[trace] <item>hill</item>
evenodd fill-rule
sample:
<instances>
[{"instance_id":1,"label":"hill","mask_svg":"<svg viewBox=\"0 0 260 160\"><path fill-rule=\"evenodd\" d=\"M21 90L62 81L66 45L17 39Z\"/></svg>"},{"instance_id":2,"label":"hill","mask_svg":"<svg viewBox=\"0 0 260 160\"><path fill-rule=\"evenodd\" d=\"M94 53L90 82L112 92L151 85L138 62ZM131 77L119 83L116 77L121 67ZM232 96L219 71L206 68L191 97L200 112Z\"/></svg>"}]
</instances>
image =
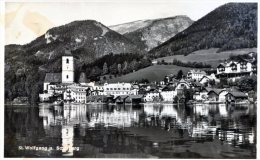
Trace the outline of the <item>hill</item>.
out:
<instances>
[{"instance_id":1,"label":"hill","mask_svg":"<svg viewBox=\"0 0 260 160\"><path fill-rule=\"evenodd\" d=\"M50 60L54 59L62 54L64 54L64 50L68 49L72 51L72 54L78 57L82 60L86 60L91 61L96 58L106 55L110 53L118 54L128 52L140 52L136 45L125 37L118 33L110 29L99 22L92 20L87 20L83 21L75 21L65 25L53 28L49 30L43 35L39 37L30 43L21 48L26 51L28 55L32 55L42 58L46 60Z\"/></svg>"},{"instance_id":2,"label":"hill","mask_svg":"<svg viewBox=\"0 0 260 160\"><path fill-rule=\"evenodd\" d=\"M192 25L183 31L179 33L167 41L157 47L153 49L149 52L152 57L162 57L172 55L187 55L197 50L213 48L219 48L217 52L242 48L252 48L257 47L257 3L228 3L217 8L200 19L192 24Z\"/></svg>"},{"instance_id":3,"label":"hill","mask_svg":"<svg viewBox=\"0 0 260 160\"><path fill-rule=\"evenodd\" d=\"M120 82L126 82L139 81L143 79L148 79L150 82L155 81L161 81L167 75L171 74L176 75L180 69L181 70L182 70L184 74L187 74L188 71L192 69L190 68L177 66L175 65L153 65L155 66L150 66L146 68L139 70L135 72L130 73L116 78L110 79L112 80L107 80L107 82L115 82L113 83Z\"/></svg>"},{"instance_id":4,"label":"hill","mask_svg":"<svg viewBox=\"0 0 260 160\"><path fill-rule=\"evenodd\" d=\"M178 33L182 31L191 25L193 22L189 17L185 16L174 16L176 17L171 17L158 19L150 20L146 20L131 22L119 25L109 27L112 29L122 34L129 39L136 43L141 48L146 50L147 51L161 44L169 39Z\"/></svg>"},{"instance_id":5,"label":"hill","mask_svg":"<svg viewBox=\"0 0 260 160\"><path fill-rule=\"evenodd\" d=\"M176 55L163 57L155 59L153 60L157 61L161 61L164 60L164 61L169 63L173 62L174 59L184 62L184 63L189 62L202 62L210 65L215 68L219 63L227 59L232 55L239 55L246 54L250 52L257 52L257 48L252 48L240 49L225 51L217 53L217 50L218 52L219 48L210 48L212 49L208 49L195 51L186 56L182 55Z\"/></svg>"}]
</instances>

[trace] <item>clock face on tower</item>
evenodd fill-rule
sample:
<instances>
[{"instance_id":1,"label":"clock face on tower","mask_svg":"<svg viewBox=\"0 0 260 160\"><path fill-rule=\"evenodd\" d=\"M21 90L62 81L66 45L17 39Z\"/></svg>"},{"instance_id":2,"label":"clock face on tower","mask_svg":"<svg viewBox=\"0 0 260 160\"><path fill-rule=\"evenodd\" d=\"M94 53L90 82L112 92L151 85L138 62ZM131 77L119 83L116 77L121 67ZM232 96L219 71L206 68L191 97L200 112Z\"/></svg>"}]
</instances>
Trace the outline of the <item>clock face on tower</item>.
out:
<instances>
[{"instance_id":1,"label":"clock face on tower","mask_svg":"<svg viewBox=\"0 0 260 160\"><path fill-rule=\"evenodd\" d=\"M73 83L74 81L74 63L73 56L63 56L62 59L62 83Z\"/></svg>"}]
</instances>

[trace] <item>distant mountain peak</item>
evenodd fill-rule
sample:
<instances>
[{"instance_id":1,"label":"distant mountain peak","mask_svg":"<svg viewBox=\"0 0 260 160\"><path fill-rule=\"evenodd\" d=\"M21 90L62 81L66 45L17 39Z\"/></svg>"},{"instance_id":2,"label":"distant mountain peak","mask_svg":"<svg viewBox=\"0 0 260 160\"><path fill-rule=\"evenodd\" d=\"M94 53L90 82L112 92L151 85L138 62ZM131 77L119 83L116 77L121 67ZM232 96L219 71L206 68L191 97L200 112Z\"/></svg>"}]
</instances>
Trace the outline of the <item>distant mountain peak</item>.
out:
<instances>
[{"instance_id":1,"label":"distant mountain peak","mask_svg":"<svg viewBox=\"0 0 260 160\"><path fill-rule=\"evenodd\" d=\"M217 8L195 22L189 27L176 35L167 41L156 47L149 52L157 57L161 57L171 55L182 54L186 55L196 50L214 48L219 48L219 51L229 50L243 48L252 48L257 46L257 3L228 3Z\"/></svg>"},{"instance_id":2,"label":"distant mountain peak","mask_svg":"<svg viewBox=\"0 0 260 160\"><path fill-rule=\"evenodd\" d=\"M179 15L177 16L169 17L150 20L142 20L131 22L126 23L118 25L110 26L111 29L116 31L122 34L128 38L129 39L138 44L139 47L146 50L147 51L157 46L166 41L178 33L182 31L191 25L193 22L188 16L184 15Z\"/></svg>"}]
</instances>

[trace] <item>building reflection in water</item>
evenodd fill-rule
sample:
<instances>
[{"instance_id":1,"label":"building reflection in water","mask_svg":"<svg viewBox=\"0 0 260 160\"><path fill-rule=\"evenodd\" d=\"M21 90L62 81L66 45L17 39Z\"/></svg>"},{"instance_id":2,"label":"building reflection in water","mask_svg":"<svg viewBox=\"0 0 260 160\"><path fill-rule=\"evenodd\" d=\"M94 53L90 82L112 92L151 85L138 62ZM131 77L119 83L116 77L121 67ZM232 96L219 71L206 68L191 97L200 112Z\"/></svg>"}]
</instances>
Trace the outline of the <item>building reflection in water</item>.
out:
<instances>
[{"instance_id":1,"label":"building reflection in water","mask_svg":"<svg viewBox=\"0 0 260 160\"><path fill-rule=\"evenodd\" d=\"M72 125L64 125L66 126L62 126L62 150L61 148L62 152L62 155L65 156L73 156L73 143L74 133L74 129Z\"/></svg>"},{"instance_id":2,"label":"building reflection in water","mask_svg":"<svg viewBox=\"0 0 260 160\"><path fill-rule=\"evenodd\" d=\"M216 135L218 139L229 144L236 146L247 144L255 144L256 139L255 135L256 131L254 125L248 121L248 114L250 114L252 106L244 106L240 107L236 106L229 106L224 104L214 105L203 105L199 104L193 106L194 119L192 127L192 132L191 137L201 137L214 139ZM246 122L242 122L244 117L246 117ZM211 109L215 111L210 114ZM217 105L217 110L215 109Z\"/></svg>"},{"instance_id":3,"label":"building reflection in water","mask_svg":"<svg viewBox=\"0 0 260 160\"><path fill-rule=\"evenodd\" d=\"M43 119L43 126L47 134L59 136L62 138L61 144L62 148L62 154L68 156L73 156L73 145L75 145L75 138L79 141L77 136L90 138L96 135L90 135L90 130L101 126L107 128L115 128L120 129L129 128L131 129L125 129L131 134L151 137L153 148L158 148L161 144L149 133L151 127L159 127L159 129L170 133L165 135L172 137L176 136L183 137L183 133L188 133L188 137L185 139L210 141L217 139L222 142L236 146L240 146L246 144L256 144L256 138L255 136L256 130L253 124L250 127L250 123L247 116L253 112L249 108L239 109L233 106L222 105L196 104L192 106L184 106L168 104L159 105L151 104L145 104L140 107L135 108L131 105L127 106L121 105L112 106L108 105L70 105L50 107L40 107L39 114ZM110 140L113 136L106 133L116 133L115 131L108 132L108 129L107 129L100 135L93 131L93 134L98 134L95 136L102 136L103 146L109 151L108 143L115 143ZM120 134L119 135L118 143L121 144L124 136ZM243 121L243 117L247 117L246 122ZM165 137L171 142L172 138ZM136 140L132 140L132 143L137 143ZM76 131L74 126L78 126ZM59 132L60 133L52 134L55 132ZM59 127L52 127L54 126L61 126ZM93 144L93 147L97 144ZM157 132L162 136L161 133Z\"/></svg>"}]
</instances>

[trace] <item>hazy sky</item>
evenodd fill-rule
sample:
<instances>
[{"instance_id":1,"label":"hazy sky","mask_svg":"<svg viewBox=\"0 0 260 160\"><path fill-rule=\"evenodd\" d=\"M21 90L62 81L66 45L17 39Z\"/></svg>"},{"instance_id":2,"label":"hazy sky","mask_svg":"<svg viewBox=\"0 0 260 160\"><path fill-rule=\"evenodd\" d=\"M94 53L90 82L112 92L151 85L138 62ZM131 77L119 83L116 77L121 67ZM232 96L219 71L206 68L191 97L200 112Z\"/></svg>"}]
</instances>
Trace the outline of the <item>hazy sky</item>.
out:
<instances>
[{"instance_id":1,"label":"hazy sky","mask_svg":"<svg viewBox=\"0 0 260 160\"><path fill-rule=\"evenodd\" d=\"M175 16L178 15L187 15L193 20L197 20L219 6L232 1L222 0L96 0L74 1L72 0L68 1L63 0L52 2L54 1L45 2L32 2L28 1L24 2L7 2L5 5L5 44L24 44L29 42L46 32L50 28L68 23L77 20L95 19L107 26L133 21L145 19L151 19Z\"/></svg>"}]
</instances>

